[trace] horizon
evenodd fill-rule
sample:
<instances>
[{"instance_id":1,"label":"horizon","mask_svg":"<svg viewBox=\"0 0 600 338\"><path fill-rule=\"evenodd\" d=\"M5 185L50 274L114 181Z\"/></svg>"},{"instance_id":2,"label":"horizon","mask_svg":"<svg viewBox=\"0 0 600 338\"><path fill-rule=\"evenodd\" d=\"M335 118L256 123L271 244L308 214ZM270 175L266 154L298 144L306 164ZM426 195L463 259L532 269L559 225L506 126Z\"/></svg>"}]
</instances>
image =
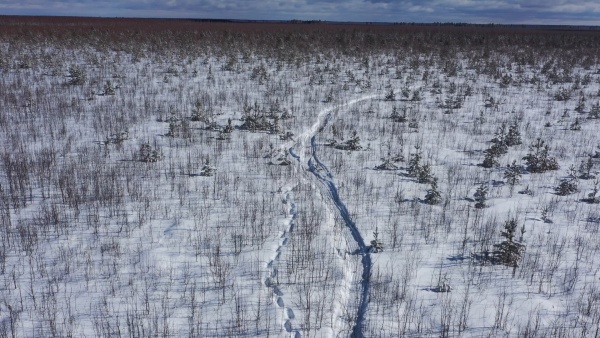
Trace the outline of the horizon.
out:
<instances>
[{"instance_id":1,"label":"horizon","mask_svg":"<svg viewBox=\"0 0 600 338\"><path fill-rule=\"evenodd\" d=\"M162 20L185 21L194 21L210 23L269 23L304 24L308 25L317 24L364 25L383 26L387 25L408 26L451 26L458 27L462 26L467 27L505 27L528 28L535 28L539 27L546 28L560 28L564 27L573 28L585 28L600 29L600 25L572 24L535 24L513 23L481 23L459 22L445 21L447 22L426 22L404 21L352 21L330 20L292 19L236 19L223 17L221 18L169 17L141 17L119 16L93 16L61 15L39 15L15 14L8 15L4 14L0 14L0 18L51 18L74 19L124 20Z\"/></svg>"},{"instance_id":2,"label":"horizon","mask_svg":"<svg viewBox=\"0 0 600 338\"><path fill-rule=\"evenodd\" d=\"M74 17L120 18L177 19L260 21L309 21L369 23L413 23L417 24L460 23L478 25L494 24L499 25L590 26L600 26L600 4L585 0L569 1L556 0L548 1L529 1L507 0L492 1L454 0L426 1L356 0L342 2L337 0L301 0L289 2L271 0L257 1L245 1L233 0L226 3L221 3L211 0L189 1L174 0L164 3L150 0L144 2L136 1L91 3L85 0L59 1L31 0L21 3L13 3L0 0L0 12L7 16L41 16Z\"/></svg>"}]
</instances>

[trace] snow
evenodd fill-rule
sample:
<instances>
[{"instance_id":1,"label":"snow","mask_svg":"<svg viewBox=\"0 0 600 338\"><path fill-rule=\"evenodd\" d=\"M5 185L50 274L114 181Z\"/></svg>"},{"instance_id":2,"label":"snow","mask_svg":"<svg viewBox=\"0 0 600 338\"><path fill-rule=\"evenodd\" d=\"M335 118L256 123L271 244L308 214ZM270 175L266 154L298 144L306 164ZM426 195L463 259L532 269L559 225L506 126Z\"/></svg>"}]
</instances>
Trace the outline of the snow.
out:
<instances>
[{"instance_id":1,"label":"snow","mask_svg":"<svg viewBox=\"0 0 600 338\"><path fill-rule=\"evenodd\" d=\"M578 192L562 197L553 192L557 184L600 146L600 120L585 115L600 93L600 72L578 64L563 71L590 82L536 83L518 79L546 78L540 67L554 56L544 56L534 65L517 63L506 50L495 56L500 73L512 75L511 84L477 70L476 59L466 51L455 51L458 70L454 75L438 55L408 50L406 59L389 50L371 53L362 58L341 54L307 55L294 61L253 53L246 55L199 51L187 56L149 50L135 57L126 51L58 44L50 50L66 74L70 65L80 65L87 78L85 84L67 85L67 76L51 76L42 46L31 46L32 68L1 67L0 136L2 140L0 182L0 333L17 337L75 336L306 337L593 336L600 327L599 205L582 201L592 191L594 179L578 179ZM558 171L524 173L512 192L502 173L513 160L522 166L529 147L537 138L545 139L561 167ZM526 248L517 268L494 264L483 257L503 240L499 232L510 217L526 230L519 239ZM499 125L517 122L523 141L498 158L501 166L487 169L480 165ZM277 121L282 132L242 130L244 107L255 104L266 112L277 103L294 117ZM439 205L427 205L423 199L430 186L407 174L408 160L415 151L422 151L422 164L430 164L443 200ZM355 129L363 149L353 151L325 145L329 139L347 140ZM163 155L157 162L141 162L136 155L144 142ZM26 43L17 39L1 44L0 51L14 60ZM200 101L217 127L190 118L196 102ZM488 186L487 208L475 209L473 195L480 185ZM167 136L170 115L185 122L175 137ZM407 159L377 171L383 160L398 154ZM407 123L391 120L393 107L407 111ZM381 253L369 250L376 230L384 248ZM231 119L234 129L228 139L219 139L219 132ZM402 88L419 91L420 102L402 97ZM554 94L567 87L574 97L558 102ZM574 112L580 95L587 97L585 113ZM107 79L114 85L115 95L100 95ZM460 94L461 107L442 107ZM206 161L215 169L212 176L201 174ZM593 159L592 175L600 175L599 159ZM263 78L252 78L255 67L264 67ZM581 131L568 128L579 117ZM392 87L396 101L384 99ZM224 68L233 57L233 70ZM545 209L551 222L541 219Z\"/></svg>"}]
</instances>

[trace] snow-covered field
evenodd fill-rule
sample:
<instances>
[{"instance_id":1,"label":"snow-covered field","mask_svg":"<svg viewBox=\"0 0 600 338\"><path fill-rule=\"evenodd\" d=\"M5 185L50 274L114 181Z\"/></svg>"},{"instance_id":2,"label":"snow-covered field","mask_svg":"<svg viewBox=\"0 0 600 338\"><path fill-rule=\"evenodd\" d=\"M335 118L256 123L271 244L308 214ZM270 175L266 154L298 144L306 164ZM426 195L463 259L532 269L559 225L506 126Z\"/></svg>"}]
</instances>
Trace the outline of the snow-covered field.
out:
<instances>
[{"instance_id":1,"label":"snow-covered field","mask_svg":"<svg viewBox=\"0 0 600 338\"><path fill-rule=\"evenodd\" d=\"M36 20L0 19L0 102L0 337L575 337L600 336L599 187L600 167L600 43L597 32L536 31L486 28L374 28L299 24L254 30L252 24L204 25L138 32L127 25L61 21L49 24L47 31L35 30Z\"/></svg>"}]
</instances>

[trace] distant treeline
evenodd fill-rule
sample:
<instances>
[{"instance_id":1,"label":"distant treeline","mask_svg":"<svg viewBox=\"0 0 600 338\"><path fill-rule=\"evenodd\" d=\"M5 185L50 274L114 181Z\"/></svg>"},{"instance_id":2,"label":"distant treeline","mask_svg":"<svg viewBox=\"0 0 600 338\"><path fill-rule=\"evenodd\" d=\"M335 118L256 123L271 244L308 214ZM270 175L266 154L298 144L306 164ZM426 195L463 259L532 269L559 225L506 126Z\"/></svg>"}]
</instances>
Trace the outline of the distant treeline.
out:
<instances>
[{"instance_id":1,"label":"distant treeline","mask_svg":"<svg viewBox=\"0 0 600 338\"><path fill-rule=\"evenodd\" d=\"M479 50L486 56L488 51L504 52L518 48L527 54L549 54L567 51L574 57L600 55L600 27L573 26L511 25L450 23L375 23L329 22L315 20L267 21L234 20L224 19L159 19L125 18L63 17L0 16L0 40L52 44L59 43L136 52L145 50L152 51L163 49L192 56L201 48L203 55L207 48L218 53L236 51L254 53L287 58L308 53L329 53L359 56L377 52L410 50L414 52L426 54L446 54L458 51Z\"/></svg>"}]
</instances>

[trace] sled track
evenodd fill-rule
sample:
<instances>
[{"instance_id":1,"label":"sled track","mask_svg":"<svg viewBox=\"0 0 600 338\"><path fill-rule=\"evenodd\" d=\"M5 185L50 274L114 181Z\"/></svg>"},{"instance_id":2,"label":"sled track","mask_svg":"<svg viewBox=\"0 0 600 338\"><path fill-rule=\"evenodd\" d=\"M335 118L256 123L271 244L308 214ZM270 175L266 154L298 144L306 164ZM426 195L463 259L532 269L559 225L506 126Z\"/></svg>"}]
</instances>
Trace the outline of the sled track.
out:
<instances>
[{"instance_id":1,"label":"sled track","mask_svg":"<svg viewBox=\"0 0 600 338\"><path fill-rule=\"evenodd\" d=\"M359 253L362 257L361 261L363 269L361 284L361 291L359 304L352 333L352 337L363 337L363 324L369 300L369 279L371 272L371 258L367 247L361 234L356 225L352 220L347 208L339 196L338 191L331 174L327 167L319 160L316 153L317 148L314 135L311 140L311 144L313 151L313 156L309 161L309 166L310 170L327 189L330 197L332 201L338 210L345 224L350 230L352 237L359 247ZM319 172L314 163L313 158L321 169L326 173L326 177Z\"/></svg>"},{"instance_id":2,"label":"sled track","mask_svg":"<svg viewBox=\"0 0 600 338\"><path fill-rule=\"evenodd\" d=\"M317 153L318 147L316 140L316 134L325 128L332 116L332 110L346 107L376 97L373 95L353 100L348 102L323 111L319 115L318 121L305 133L299 137L298 145L303 153L297 154L292 147L287 150L292 157L302 164L303 170L307 170L304 166L305 159L302 155L309 158L306 163L309 172L313 174L321 184L325 187L327 194L337 210L351 234L358 247L358 253L361 257L362 270L360 287L361 285L360 297L357 312L354 319L354 324L351 335L353 337L364 337L363 330L364 321L368 306L369 300L369 282L372 266L371 258L368 249L358 228L352 219L346 206L339 195L333 176L325 164L320 161ZM310 146L308 143L310 139Z\"/></svg>"}]
</instances>

